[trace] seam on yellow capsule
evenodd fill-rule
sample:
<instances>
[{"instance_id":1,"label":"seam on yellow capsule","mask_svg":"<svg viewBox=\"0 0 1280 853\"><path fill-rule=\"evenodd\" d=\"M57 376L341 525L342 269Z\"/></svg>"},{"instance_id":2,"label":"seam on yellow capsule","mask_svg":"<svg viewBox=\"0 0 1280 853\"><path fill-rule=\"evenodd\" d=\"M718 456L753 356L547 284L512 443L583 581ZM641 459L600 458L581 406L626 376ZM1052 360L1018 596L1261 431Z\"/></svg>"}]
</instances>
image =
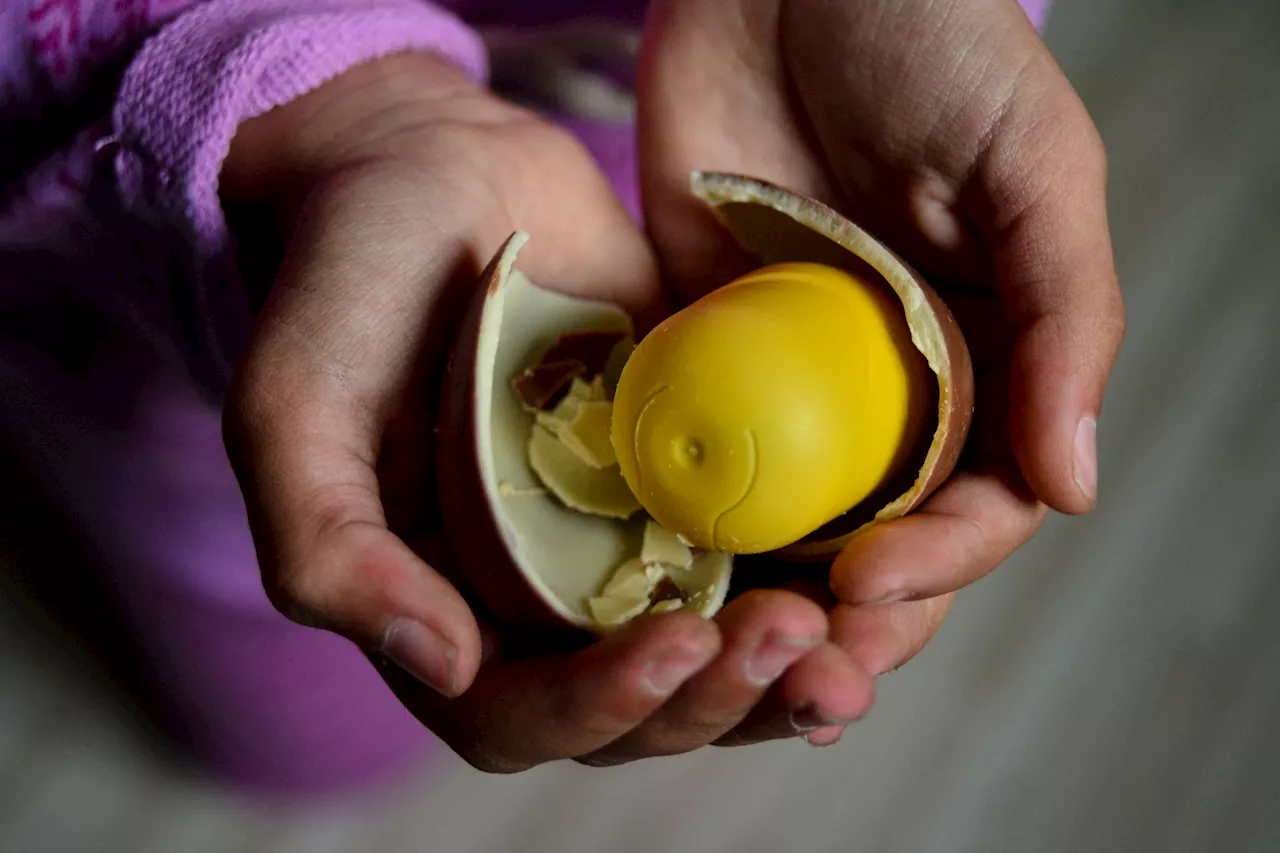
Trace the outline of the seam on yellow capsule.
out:
<instances>
[{"instance_id":1,"label":"seam on yellow capsule","mask_svg":"<svg viewBox=\"0 0 1280 853\"><path fill-rule=\"evenodd\" d=\"M635 419L631 437L631 454L634 461L636 483L634 489L637 499L643 495L643 467L641 463L639 431L645 414L659 396L671 388L667 385L662 385L650 394L638 411Z\"/></svg>"},{"instance_id":2,"label":"seam on yellow capsule","mask_svg":"<svg viewBox=\"0 0 1280 853\"><path fill-rule=\"evenodd\" d=\"M730 506L720 513L712 523L712 534L711 541L716 550L725 550L720 540L719 531L720 523L726 515L743 504L752 493L759 472L757 439L754 431L748 428L744 430L748 438L749 458L749 477L745 488L741 496Z\"/></svg>"}]
</instances>

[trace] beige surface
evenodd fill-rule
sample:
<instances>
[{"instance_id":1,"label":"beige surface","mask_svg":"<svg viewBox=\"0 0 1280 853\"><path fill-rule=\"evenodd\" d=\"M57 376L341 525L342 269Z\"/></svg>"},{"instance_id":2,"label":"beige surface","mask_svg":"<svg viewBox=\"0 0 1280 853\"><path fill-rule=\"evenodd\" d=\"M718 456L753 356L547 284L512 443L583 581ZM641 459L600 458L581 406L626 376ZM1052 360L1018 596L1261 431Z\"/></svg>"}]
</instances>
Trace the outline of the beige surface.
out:
<instances>
[{"instance_id":1,"label":"beige surface","mask_svg":"<svg viewBox=\"0 0 1280 853\"><path fill-rule=\"evenodd\" d=\"M823 752L792 742L748 751L711 751L616 771L554 766L516 778L487 778L450 763L387 795L313 812L269 813L234 803L159 761L142 730L81 658L66 650L33 609L10 589L0 612L0 850L195 853L199 851L645 851L1004 853L1074 851L1280 851L1280 335L1280 5L1272 0L1062 0L1049 39L1095 114L1111 149L1115 233L1132 329L1101 428L1104 510L1087 521L1054 520L1041 538L964 597L936 643L915 665L883 681L878 708L837 747Z\"/></svg>"}]
</instances>

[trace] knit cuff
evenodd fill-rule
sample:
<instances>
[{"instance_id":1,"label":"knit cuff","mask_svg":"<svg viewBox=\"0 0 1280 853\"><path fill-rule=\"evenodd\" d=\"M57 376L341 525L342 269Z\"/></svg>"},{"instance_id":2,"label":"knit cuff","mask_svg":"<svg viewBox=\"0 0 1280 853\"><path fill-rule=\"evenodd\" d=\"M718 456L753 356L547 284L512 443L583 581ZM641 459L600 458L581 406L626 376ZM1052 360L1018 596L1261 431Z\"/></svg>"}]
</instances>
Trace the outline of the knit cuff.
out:
<instances>
[{"instance_id":1,"label":"knit cuff","mask_svg":"<svg viewBox=\"0 0 1280 853\"><path fill-rule=\"evenodd\" d=\"M183 215L204 247L225 228L216 195L218 175L239 123L294 99L359 63L409 48L432 49L452 59L469 75L481 79L485 72L484 50L478 37L451 15L414 0L214 0L184 14L143 47L125 74L113 115L116 135L122 149L116 165L126 201ZM159 187L146 186L152 176Z\"/></svg>"},{"instance_id":2,"label":"knit cuff","mask_svg":"<svg viewBox=\"0 0 1280 853\"><path fill-rule=\"evenodd\" d=\"M247 296L239 280L230 236L218 193L219 175L239 124L302 95L360 63L408 49L431 50L451 60L473 79L482 80L487 72L483 42L456 17L420 0L210 0L180 15L143 46L126 71L113 112L116 180L124 207L153 228L186 246L190 292L186 293L188 340L179 342L195 360L206 359L201 371L215 386L229 371L247 336L252 317Z\"/></svg>"}]
</instances>

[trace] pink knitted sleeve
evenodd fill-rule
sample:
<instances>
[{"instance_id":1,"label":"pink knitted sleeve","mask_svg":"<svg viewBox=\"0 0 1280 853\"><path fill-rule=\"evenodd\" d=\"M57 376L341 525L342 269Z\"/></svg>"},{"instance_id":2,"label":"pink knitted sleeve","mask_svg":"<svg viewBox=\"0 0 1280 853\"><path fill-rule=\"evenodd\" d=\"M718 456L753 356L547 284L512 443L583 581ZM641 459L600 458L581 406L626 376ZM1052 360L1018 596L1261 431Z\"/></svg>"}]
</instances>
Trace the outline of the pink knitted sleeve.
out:
<instances>
[{"instance_id":1,"label":"pink knitted sleeve","mask_svg":"<svg viewBox=\"0 0 1280 853\"><path fill-rule=\"evenodd\" d=\"M214 249L222 237L223 222L216 195L218 172L239 123L297 97L361 61L409 48L433 49L448 55L475 79L485 76L485 58L480 40L455 17L416 0L213 0L182 15L143 47L126 71L112 118L121 149L117 162L126 198L137 204L181 214L192 226L203 249ZM162 189L154 194L146 190L148 178L157 178Z\"/></svg>"},{"instance_id":2,"label":"pink knitted sleeve","mask_svg":"<svg viewBox=\"0 0 1280 853\"><path fill-rule=\"evenodd\" d=\"M113 112L113 136L104 143L114 149L114 166L122 203L131 213L187 240L194 253L189 273L197 278L192 298L198 341L187 342L218 363L208 368L226 375L246 338L251 320L248 298L238 280L227 224L218 194L219 172L239 123L297 97L362 61L407 49L430 49L448 57L476 80L486 77L486 55L480 39L454 15L418 0L211 0L188 9L144 44L125 72Z\"/></svg>"}]
</instances>

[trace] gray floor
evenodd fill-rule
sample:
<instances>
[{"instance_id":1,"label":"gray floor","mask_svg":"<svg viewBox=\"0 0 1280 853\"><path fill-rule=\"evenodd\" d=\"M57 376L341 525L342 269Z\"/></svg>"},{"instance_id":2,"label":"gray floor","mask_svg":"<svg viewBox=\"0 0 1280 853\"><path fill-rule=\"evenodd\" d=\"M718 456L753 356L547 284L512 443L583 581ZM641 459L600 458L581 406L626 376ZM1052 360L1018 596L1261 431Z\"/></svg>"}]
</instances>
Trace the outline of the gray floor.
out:
<instances>
[{"instance_id":1,"label":"gray floor","mask_svg":"<svg viewBox=\"0 0 1280 853\"><path fill-rule=\"evenodd\" d=\"M7 851L219 851L514 851L570 853L593 851L1013 853L1071 851L1280 851L1280 509L1280 2L1272 0L1061 0L1048 39L1094 112L1110 147L1118 263L1131 308L1131 331L1101 429L1104 509L1089 520L1058 520L1002 570L963 596L939 639L916 664L883 682L878 709L837 748L820 752L792 742L748 751L711 751L607 773L565 765L498 780L450 763L385 794L318 810L271 811L238 803L161 760L148 735L87 657L11 587L0 602L0 849Z\"/></svg>"}]
</instances>

